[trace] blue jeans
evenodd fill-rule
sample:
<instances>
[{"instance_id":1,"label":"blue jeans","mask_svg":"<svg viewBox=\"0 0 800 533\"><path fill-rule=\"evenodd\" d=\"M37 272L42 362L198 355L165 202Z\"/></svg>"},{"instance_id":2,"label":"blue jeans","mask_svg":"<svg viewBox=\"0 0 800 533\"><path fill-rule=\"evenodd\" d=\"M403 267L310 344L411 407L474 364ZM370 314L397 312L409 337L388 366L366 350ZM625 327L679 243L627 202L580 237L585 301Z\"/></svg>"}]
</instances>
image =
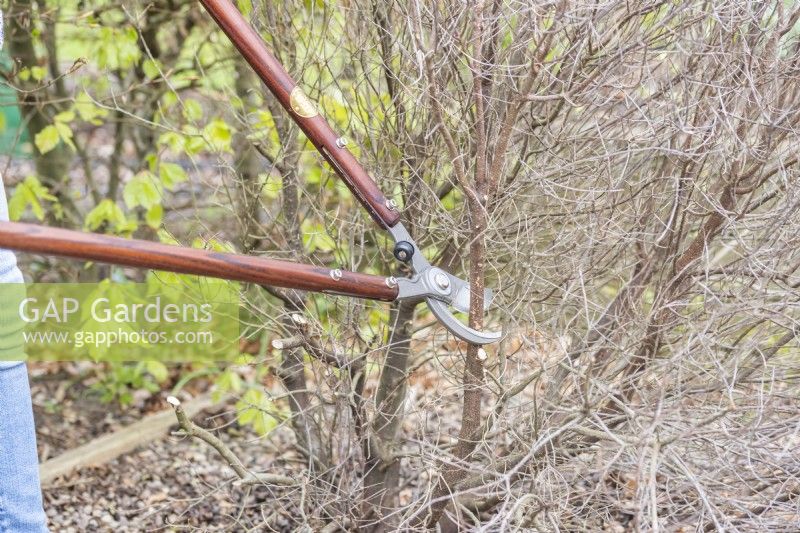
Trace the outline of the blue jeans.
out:
<instances>
[{"instance_id":1,"label":"blue jeans","mask_svg":"<svg viewBox=\"0 0 800 533\"><path fill-rule=\"evenodd\" d=\"M36 440L27 371L24 363L18 363L13 366L4 363L0 368L0 533L32 533L47 532L46 517L43 511L39 479Z\"/></svg>"},{"instance_id":2,"label":"blue jeans","mask_svg":"<svg viewBox=\"0 0 800 533\"><path fill-rule=\"evenodd\" d=\"M16 310L4 308L0 301L0 374L0 533L36 533L47 532L46 517L43 511L38 469L35 428L26 366L24 362L8 359L24 359L23 347L17 343L18 336L13 334L20 326ZM0 250L0 283L21 283L22 276L16 265L16 258L10 251ZM8 220L5 194L0 181L0 220Z\"/></svg>"}]
</instances>

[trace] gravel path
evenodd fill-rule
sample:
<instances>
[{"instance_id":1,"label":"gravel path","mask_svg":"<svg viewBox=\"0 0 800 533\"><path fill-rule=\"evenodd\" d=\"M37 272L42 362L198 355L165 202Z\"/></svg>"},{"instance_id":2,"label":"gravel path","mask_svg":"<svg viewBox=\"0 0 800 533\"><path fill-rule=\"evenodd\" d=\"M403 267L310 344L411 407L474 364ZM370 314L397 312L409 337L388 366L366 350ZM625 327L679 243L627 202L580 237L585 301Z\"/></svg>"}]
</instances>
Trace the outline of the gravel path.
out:
<instances>
[{"instance_id":1,"label":"gravel path","mask_svg":"<svg viewBox=\"0 0 800 533\"><path fill-rule=\"evenodd\" d=\"M51 530L55 532L228 531L244 531L269 522L276 531L291 531L291 489L262 487L241 488L233 485L234 475L213 449L198 441L172 435L141 447L105 465L84 469L59 479L44 489L44 503ZM169 408L165 400L167 392L139 396L130 406L122 407L115 403L102 403L91 387L91 379L82 379L79 371L69 364L38 363L30 366L31 384L37 428L40 461L45 461L101 435L117 430L153 412ZM240 457L253 462L247 465L255 471L291 475L302 469L302 460L293 450L293 436L287 428L279 427L265 439L236 424L233 401L208 410L195 418L195 422L214 431ZM275 498L286 497L286 505L274 505ZM264 510L273 508L274 516L264 516Z\"/></svg>"},{"instance_id":2,"label":"gravel path","mask_svg":"<svg viewBox=\"0 0 800 533\"><path fill-rule=\"evenodd\" d=\"M263 506L288 490L278 488L276 493L267 487L257 487L250 490L232 486L232 473L209 447L200 442L171 435L163 440L151 443L100 467L87 468L59 480L44 490L45 506L52 530L61 532L114 531L119 532L196 530L209 531L243 531L264 523ZM283 454L271 452L268 442L229 424L234 417L230 406L215 413L206 412L194 420L208 427L218 426L218 433L240 457L251 459L255 462L249 466L257 471L266 471L292 475L291 464L300 460L291 453ZM270 444L285 440L290 451L290 433L282 428L270 434ZM289 520L281 520L280 514L273 519L276 530L289 531Z\"/></svg>"}]
</instances>

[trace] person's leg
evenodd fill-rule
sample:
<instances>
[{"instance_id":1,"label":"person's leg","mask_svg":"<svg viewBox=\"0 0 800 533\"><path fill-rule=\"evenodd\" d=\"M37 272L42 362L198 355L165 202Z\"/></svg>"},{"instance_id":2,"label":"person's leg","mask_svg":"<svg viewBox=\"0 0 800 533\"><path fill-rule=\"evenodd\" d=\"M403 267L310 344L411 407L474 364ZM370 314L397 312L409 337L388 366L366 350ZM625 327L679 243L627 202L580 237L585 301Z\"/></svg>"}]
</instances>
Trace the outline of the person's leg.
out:
<instances>
[{"instance_id":1,"label":"person's leg","mask_svg":"<svg viewBox=\"0 0 800 533\"><path fill-rule=\"evenodd\" d=\"M0 533L38 533L47 531L45 515L43 511L39 479L36 439L27 371L24 363L12 363L2 362L0 366Z\"/></svg>"},{"instance_id":2,"label":"person's leg","mask_svg":"<svg viewBox=\"0 0 800 533\"><path fill-rule=\"evenodd\" d=\"M47 531L45 515L43 511L39 478L36 438L31 399L22 341L19 334L22 326L17 310L4 305L0 301L0 533L39 533ZM13 284L16 288L24 280L17 266L14 254L6 250L0 250L0 284ZM7 220L5 197L2 184L0 180L0 220Z\"/></svg>"},{"instance_id":3,"label":"person's leg","mask_svg":"<svg viewBox=\"0 0 800 533\"><path fill-rule=\"evenodd\" d=\"M19 333L21 326L17 310L8 308L0 303L0 533L39 533L47 531L45 515L43 511L38 471L35 428L26 366L23 362L10 359L25 359ZM20 284L23 280L13 253L0 249L0 283ZM0 220L6 219L4 191L0 181Z\"/></svg>"},{"instance_id":4,"label":"person's leg","mask_svg":"<svg viewBox=\"0 0 800 533\"><path fill-rule=\"evenodd\" d=\"M26 366L24 362L9 359L24 359L23 347L18 334L21 326L16 310L0 305L0 533L38 533L47 531L45 515L43 511L38 471L35 428ZM0 283L22 283L22 277L13 254L5 250L0 250ZM4 218L5 201L2 184L0 182L0 221Z\"/></svg>"},{"instance_id":5,"label":"person's leg","mask_svg":"<svg viewBox=\"0 0 800 533\"><path fill-rule=\"evenodd\" d=\"M39 478L35 430L26 364L20 361L25 359L20 333L22 326L17 309L12 309L0 301L0 533L36 533L47 532L46 517L43 511ZM0 284L21 284L24 278L17 267L15 255L8 250L0 250ZM0 177L0 220L9 220L3 184ZM0 12L0 29L3 21Z\"/></svg>"}]
</instances>

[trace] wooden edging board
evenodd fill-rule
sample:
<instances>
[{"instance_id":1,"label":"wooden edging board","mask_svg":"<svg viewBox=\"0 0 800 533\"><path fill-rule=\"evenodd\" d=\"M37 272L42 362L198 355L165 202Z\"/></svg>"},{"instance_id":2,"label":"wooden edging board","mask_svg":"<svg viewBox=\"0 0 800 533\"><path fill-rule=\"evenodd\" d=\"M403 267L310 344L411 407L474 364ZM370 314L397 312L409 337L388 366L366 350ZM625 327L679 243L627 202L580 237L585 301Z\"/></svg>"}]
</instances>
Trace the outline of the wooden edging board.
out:
<instances>
[{"instance_id":1,"label":"wooden edging board","mask_svg":"<svg viewBox=\"0 0 800 533\"><path fill-rule=\"evenodd\" d=\"M102 436L40 464L40 480L45 489L54 482L57 478L83 468L101 465L135 449L140 446L165 436L171 427L178 424L172 407L146 417L141 420L111 433ZM214 405L210 395L204 395L182 404L189 418Z\"/></svg>"}]
</instances>

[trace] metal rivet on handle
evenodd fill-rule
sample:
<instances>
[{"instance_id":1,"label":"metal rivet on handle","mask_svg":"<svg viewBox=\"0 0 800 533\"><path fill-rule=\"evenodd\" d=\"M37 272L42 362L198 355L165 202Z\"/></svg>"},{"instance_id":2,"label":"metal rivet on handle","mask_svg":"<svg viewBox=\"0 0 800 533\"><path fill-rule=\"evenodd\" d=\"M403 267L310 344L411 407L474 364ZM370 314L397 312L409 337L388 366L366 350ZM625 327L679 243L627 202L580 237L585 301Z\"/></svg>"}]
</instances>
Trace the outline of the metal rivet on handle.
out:
<instances>
[{"instance_id":1,"label":"metal rivet on handle","mask_svg":"<svg viewBox=\"0 0 800 533\"><path fill-rule=\"evenodd\" d=\"M330 271L330 276L334 281L338 281L342 278L343 274L341 270L339 269L335 269Z\"/></svg>"},{"instance_id":2,"label":"metal rivet on handle","mask_svg":"<svg viewBox=\"0 0 800 533\"><path fill-rule=\"evenodd\" d=\"M385 204L388 209L393 211L397 210L398 206L397 202L393 199L388 199Z\"/></svg>"},{"instance_id":3,"label":"metal rivet on handle","mask_svg":"<svg viewBox=\"0 0 800 533\"><path fill-rule=\"evenodd\" d=\"M442 273L443 272L439 272L435 275L434 280L438 289L442 290L446 290L450 287L450 283L449 279L446 274Z\"/></svg>"},{"instance_id":4,"label":"metal rivet on handle","mask_svg":"<svg viewBox=\"0 0 800 533\"><path fill-rule=\"evenodd\" d=\"M348 145L349 144L349 140L347 137L343 136L337 139L336 138L336 143L337 147L342 148Z\"/></svg>"},{"instance_id":5,"label":"metal rivet on handle","mask_svg":"<svg viewBox=\"0 0 800 533\"><path fill-rule=\"evenodd\" d=\"M398 281L394 276L390 276L385 279L385 282L388 287L393 288L397 286L398 285Z\"/></svg>"}]
</instances>

